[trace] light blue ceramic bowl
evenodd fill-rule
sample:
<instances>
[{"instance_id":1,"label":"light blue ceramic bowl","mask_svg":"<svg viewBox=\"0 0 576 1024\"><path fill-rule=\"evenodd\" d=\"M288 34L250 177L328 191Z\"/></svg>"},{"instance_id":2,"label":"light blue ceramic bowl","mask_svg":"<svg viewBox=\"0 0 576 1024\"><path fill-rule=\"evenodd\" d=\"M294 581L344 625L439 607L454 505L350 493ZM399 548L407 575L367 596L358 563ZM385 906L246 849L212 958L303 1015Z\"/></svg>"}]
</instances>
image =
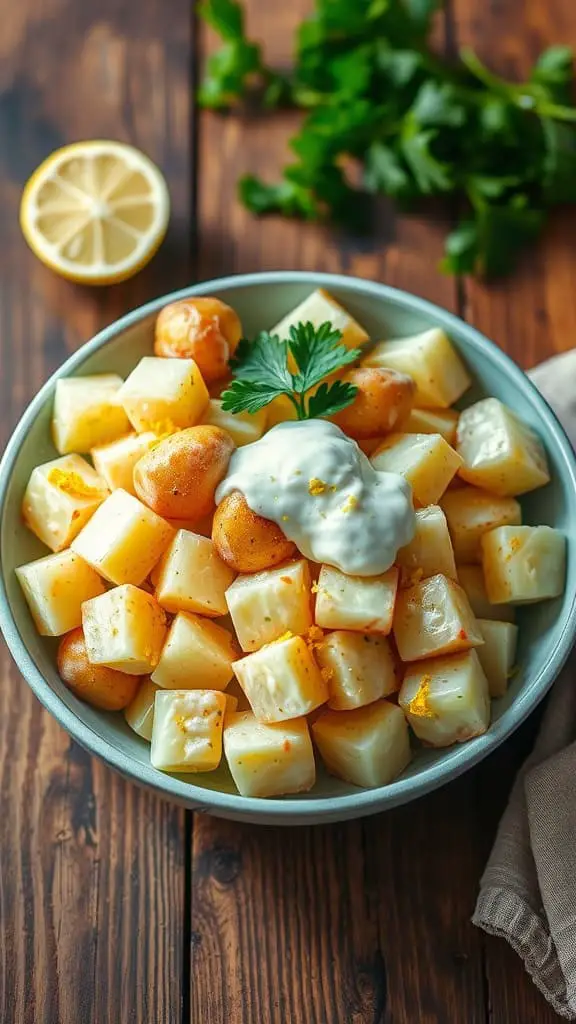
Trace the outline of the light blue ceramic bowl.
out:
<instances>
[{"instance_id":1,"label":"light blue ceramic bowl","mask_svg":"<svg viewBox=\"0 0 576 1024\"><path fill-rule=\"evenodd\" d=\"M155 301L116 322L77 351L46 384L25 412L8 446L0 468L1 549L0 624L16 663L41 702L79 743L126 776L188 806L231 818L288 824L336 821L374 813L421 796L469 769L502 743L543 698L569 653L576 630L576 465L572 449L556 418L525 375L492 343L454 316L410 294L359 279L298 272L272 272L226 278L199 285ZM272 325L318 285L329 289L368 329L374 338L407 335L435 325L445 329L470 367L476 383L465 403L490 394L506 402L539 433L546 447L552 473L552 484L522 499L525 522L552 524L568 537L568 573L564 597L520 611L519 670L506 697L493 703L493 723L487 735L444 751L416 748L413 762L400 779L386 787L363 791L321 773L313 792L293 798L258 800L238 796L225 766L214 773L195 776L165 775L150 766L148 745L128 729L121 714L101 713L78 701L61 683L55 669L55 642L38 637L14 575L14 567L46 552L20 522L21 498L32 467L56 456L49 430L53 393L57 377L111 371L127 374L140 357L151 352L155 316L164 303L189 295L217 294L239 311L247 335Z\"/></svg>"}]
</instances>

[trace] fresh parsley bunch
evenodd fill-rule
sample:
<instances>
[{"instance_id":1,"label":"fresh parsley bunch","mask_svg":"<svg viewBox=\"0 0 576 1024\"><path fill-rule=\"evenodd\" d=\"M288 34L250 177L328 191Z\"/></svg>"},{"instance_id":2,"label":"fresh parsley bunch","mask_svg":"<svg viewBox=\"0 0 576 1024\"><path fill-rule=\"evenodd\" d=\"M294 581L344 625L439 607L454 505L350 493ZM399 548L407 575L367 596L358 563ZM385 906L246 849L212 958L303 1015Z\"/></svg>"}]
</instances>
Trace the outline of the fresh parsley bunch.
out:
<instances>
[{"instance_id":1,"label":"fresh parsley bunch","mask_svg":"<svg viewBox=\"0 0 576 1024\"><path fill-rule=\"evenodd\" d=\"M573 55L569 48L558 45L542 53L524 84L510 84L490 72L471 51L463 51L455 63L435 56L426 45L431 20L442 0L315 0L315 13L300 25L297 35L295 64L289 79L266 68L260 48L246 39L242 8L233 0L206 0L199 11L225 39L225 47L211 58L200 102L215 108L228 107L248 96L269 107L288 103L307 111L300 130L290 143L295 160L283 170L281 181L270 184L252 175L241 178L238 191L245 206L256 214L277 213L312 220L327 218L356 227L366 218L368 194L377 193L391 197L404 210L410 210L429 197L455 198L463 219L447 238L443 268L447 273L499 276L512 270L522 249L539 235L553 206L576 202L576 109L573 103ZM361 187L352 186L344 168L351 159L362 167Z\"/></svg>"},{"instance_id":2,"label":"fresh parsley bunch","mask_svg":"<svg viewBox=\"0 0 576 1024\"><path fill-rule=\"evenodd\" d=\"M291 326L288 340L282 340L266 331L260 332L253 341L242 340L230 365L235 378L221 396L223 410L235 413L245 412L255 413L282 395L286 396L293 405L299 420L330 416L351 404L357 392L357 387L347 382L336 380L329 383L324 379L358 359L361 353L359 349L348 349L340 342L341 335L328 321L316 328L309 322Z\"/></svg>"}]
</instances>

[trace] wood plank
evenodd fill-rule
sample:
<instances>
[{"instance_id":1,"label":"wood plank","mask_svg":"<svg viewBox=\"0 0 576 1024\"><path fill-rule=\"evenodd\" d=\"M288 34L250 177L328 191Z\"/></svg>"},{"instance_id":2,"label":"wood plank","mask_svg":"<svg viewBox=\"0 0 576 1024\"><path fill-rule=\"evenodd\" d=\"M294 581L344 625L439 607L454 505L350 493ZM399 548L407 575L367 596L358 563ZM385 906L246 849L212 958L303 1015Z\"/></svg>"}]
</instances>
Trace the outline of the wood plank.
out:
<instances>
[{"instance_id":1,"label":"wood plank","mask_svg":"<svg viewBox=\"0 0 576 1024\"><path fill-rule=\"evenodd\" d=\"M573 347L576 334L576 269L574 263L574 234L576 223L574 211L563 211L555 215L542 244L527 256L516 274L502 282L488 286L468 279L463 288L463 314L504 349L523 367L530 367L553 354ZM545 6L537 0L509 0L505 5L495 2L478 7L474 0L452 0L455 35L459 44L472 46L484 61L497 72L516 80L527 74L531 65L543 48L559 42L576 47L576 7L559 0L551 0ZM502 941L485 936L486 979L491 1018L494 1024L506 1024L510 1021L536 1021L540 1024L550 1024L558 1019L525 973L520 960ZM506 794L519 767L530 748L539 716L538 712L529 723L479 769L478 778L483 841L487 852L495 832Z\"/></svg>"},{"instance_id":2,"label":"wood plank","mask_svg":"<svg viewBox=\"0 0 576 1024\"><path fill-rule=\"evenodd\" d=\"M193 843L192 920L193 949L191 982L193 1022L275 1024L281 1018L296 1024L323 1024L334 1021L409 1024L451 1020L479 1024L485 1020L480 936L469 923L480 868L473 780L470 776L441 793L403 809L370 820L340 826L286 830L241 825L195 815ZM198 205L200 270L202 278L255 269L296 268L350 273L407 288L454 310L457 302L455 284L437 272L445 226L437 221L397 218L383 205L374 241L352 239L311 226L277 220L255 221L235 200L235 181L240 173L253 171L273 179L286 155L286 141L297 120L291 117L263 117L253 121L203 114L200 120ZM284 6L249 0L249 26L279 66L288 62L292 29L311 6L304 0Z\"/></svg>"},{"instance_id":3,"label":"wood plank","mask_svg":"<svg viewBox=\"0 0 576 1024\"><path fill-rule=\"evenodd\" d=\"M188 0L172 0L170 18L161 0L147 0L138 5L103 0L98 5L61 2L40 5L22 0L4 7L0 49L0 309L1 424L3 440L40 384L70 351L124 311L189 279L190 251L189 55L192 47ZM0 672L0 813L2 836L0 903L0 1020L22 1024L54 1024L58 1021L109 1024L149 1021L168 1024L180 1019L183 986L185 858L185 814L126 782L77 746L39 706L3 649ZM74 287L54 277L27 251L18 229L16 213L21 186L35 165L59 144L87 136L119 138L139 145L166 170L174 207L171 232L161 254L143 274L122 286L98 291Z\"/></svg>"}]
</instances>

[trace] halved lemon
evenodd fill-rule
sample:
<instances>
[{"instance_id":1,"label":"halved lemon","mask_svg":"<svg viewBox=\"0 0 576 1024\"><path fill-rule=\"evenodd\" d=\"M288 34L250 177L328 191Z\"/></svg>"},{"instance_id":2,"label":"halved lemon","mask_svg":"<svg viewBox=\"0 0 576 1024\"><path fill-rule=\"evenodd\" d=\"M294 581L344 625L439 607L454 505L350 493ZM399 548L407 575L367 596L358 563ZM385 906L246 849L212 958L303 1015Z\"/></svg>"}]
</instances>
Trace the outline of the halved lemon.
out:
<instances>
[{"instance_id":1,"label":"halved lemon","mask_svg":"<svg viewBox=\"0 0 576 1024\"><path fill-rule=\"evenodd\" d=\"M54 271L75 282L98 285L116 283L133 275L149 261L161 244L167 229L170 207L168 189L162 173L143 153L131 146L113 141L97 140L78 142L55 151L34 172L24 188L20 209L20 224L26 240L37 257Z\"/></svg>"}]
</instances>

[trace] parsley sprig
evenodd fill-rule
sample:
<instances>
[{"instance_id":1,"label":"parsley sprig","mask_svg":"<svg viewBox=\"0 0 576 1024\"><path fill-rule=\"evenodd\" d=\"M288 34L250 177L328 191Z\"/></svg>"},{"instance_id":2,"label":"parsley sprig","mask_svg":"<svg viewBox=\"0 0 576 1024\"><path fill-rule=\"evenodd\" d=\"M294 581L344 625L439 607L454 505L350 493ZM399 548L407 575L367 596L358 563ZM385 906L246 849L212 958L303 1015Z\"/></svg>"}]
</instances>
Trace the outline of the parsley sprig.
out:
<instances>
[{"instance_id":1,"label":"parsley sprig","mask_svg":"<svg viewBox=\"0 0 576 1024\"><path fill-rule=\"evenodd\" d=\"M265 331L259 333L253 341L242 340L230 365L235 378L221 396L223 410L235 413L255 413L283 394L293 405L299 420L330 416L349 405L354 399L358 389L353 385L342 380L326 381L332 374L359 359L360 350L346 348L341 342L341 334L328 322L316 327L309 322L291 326L288 339L284 340Z\"/></svg>"},{"instance_id":2,"label":"parsley sprig","mask_svg":"<svg viewBox=\"0 0 576 1024\"><path fill-rule=\"evenodd\" d=\"M514 267L521 252L540 235L553 207L576 202L576 115L572 50L556 45L541 53L525 82L510 83L489 71L472 51L463 50L456 61L435 55L426 43L433 17L444 0L315 0L313 14L298 27L294 67L289 75L280 75L266 66L260 46L246 38L242 5L235 0L204 0L199 12L222 36L225 46L210 58L200 102L219 109L246 101L267 108L289 104L306 112L300 129L291 142L293 160L272 184L251 174L239 179L239 196L246 207L256 214L279 213L308 220L330 219L356 229L370 224L370 194L386 194L404 211L421 209L422 201L442 196L461 212L461 220L447 238L443 270L453 274L479 273L488 277L505 274ZM344 170L350 158L364 169L360 186L352 184Z\"/></svg>"}]
</instances>

